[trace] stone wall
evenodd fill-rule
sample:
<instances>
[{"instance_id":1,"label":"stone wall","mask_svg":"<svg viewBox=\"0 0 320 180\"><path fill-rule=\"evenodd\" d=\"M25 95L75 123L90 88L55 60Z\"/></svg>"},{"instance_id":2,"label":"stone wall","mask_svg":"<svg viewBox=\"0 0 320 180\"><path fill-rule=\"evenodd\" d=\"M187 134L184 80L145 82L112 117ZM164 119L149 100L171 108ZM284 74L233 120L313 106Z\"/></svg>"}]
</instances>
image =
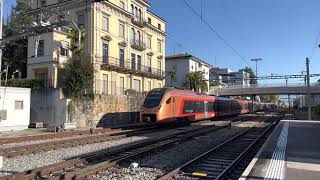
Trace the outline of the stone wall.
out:
<instances>
[{"instance_id":1,"label":"stone wall","mask_svg":"<svg viewBox=\"0 0 320 180\"><path fill-rule=\"evenodd\" d=\"M144 95L117 96L109 95L99 95L94 98L84 98L76 100L73 100L69 106L69 109L73 109L69 112L71 122L76 122L78 128L83 127L89 127L98 126L108 127L108 126L139 122L139 112L141 108L142 103L145 97Z\"/></svg>"}]
</instances>

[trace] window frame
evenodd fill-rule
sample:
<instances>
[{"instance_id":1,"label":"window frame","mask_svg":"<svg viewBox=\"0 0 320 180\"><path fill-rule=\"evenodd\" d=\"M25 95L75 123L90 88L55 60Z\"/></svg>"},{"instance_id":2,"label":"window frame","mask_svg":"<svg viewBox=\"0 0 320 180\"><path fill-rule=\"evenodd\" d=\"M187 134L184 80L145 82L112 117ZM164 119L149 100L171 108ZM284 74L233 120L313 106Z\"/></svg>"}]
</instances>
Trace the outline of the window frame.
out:
<instances>
[{"instance_id":1,"label":"window frame","mask_svg":"<svg viewBox=\"0 0 320 180\"><path fill-rule=\"evenodd\" d=\"M157 51L158 53L162 53L162 44L161 40L158 39L157 44Z\"/></svg>"},{"instance_id":2,"label":"window frame","mask_svg":"<svg viewBox=\"0 0 320 180\"><path fill-rule=\"evenodd\" d=\"M102 30L108 32L109 32L109 15L103 14L102 17ZM105 22L106 24L107 25L104 24Z\"/></svg>"},{"instance_id":3,"label":"window frame","mask_svg":"<svg viewBox=\"0 0 320 180\"><path fill-rule=\"evenodd\" d=\"M42 40L39 40L37 50L37 57L41 57L44 56L45 47L43 38ZM40 46L41 45L43 46Z\"/></svg>"},{"instance_id":4,"label":"window frame","mask_svg":"<svg viewBox=\"0 0 320 180\"><path fill-rule=\"evenodd\" d=\"M119 37L124 38L125 38L125 23L121 22L119 22ZM121 27L123 27L123 32L121 32Z\"/></svg>"},{"instance_id":5,"label":"window frame","mask_svg":"<svg viewBox=\"0 0 320 180\"><path fill-rule=\"evenodd\" d=\"M148 35L147 36L147 48L152 49L152 36Z\"/></svg>"},{"instance_id":6,"label":"window frame","mask_svg":"<svg viewBox=\"0 0 320 180\"><path fill-rule=\"evenodd\" d=\"M15 100L15 104L14 109L17 110L24 110L24 101L22 100ZM17 103L23 103L19 105L21 105L21 107L17 107Z\"/></svg>"}]
</instances>

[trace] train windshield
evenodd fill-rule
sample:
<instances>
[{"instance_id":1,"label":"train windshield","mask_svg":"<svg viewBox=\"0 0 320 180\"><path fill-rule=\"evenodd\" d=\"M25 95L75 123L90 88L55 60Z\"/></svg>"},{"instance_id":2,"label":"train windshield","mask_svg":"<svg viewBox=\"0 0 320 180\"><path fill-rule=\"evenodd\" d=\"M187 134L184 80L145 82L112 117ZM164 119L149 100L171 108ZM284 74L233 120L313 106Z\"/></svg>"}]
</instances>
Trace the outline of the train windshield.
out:
<instances>
[{"instance_id":1,"label":"train windshield","mask_svg":"<svg viewBox=\"0 0 320 180\"><path fill-rule=\"evenodd\" d=\"M164 89L156 89L149 92L146 98L143 106L147 108L153 108L158 106L159 105L162 98L166 90L166 89L162 88Z\"/></svg>"}]
</instances>

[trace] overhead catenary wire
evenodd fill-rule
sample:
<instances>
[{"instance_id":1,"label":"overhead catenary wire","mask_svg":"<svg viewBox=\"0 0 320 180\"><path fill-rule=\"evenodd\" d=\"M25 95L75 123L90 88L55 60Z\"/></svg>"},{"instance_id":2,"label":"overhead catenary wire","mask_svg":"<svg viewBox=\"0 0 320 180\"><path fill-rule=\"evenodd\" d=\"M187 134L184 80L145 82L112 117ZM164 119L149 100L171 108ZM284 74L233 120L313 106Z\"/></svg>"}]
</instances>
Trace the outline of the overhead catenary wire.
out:
<instances>
[{"instance_id":1,"label":"overhead catenary wire","mask_svg":"<svg viewBox=\"0 0 320 180\"><path fill-rule=\"evenodd\" d=\"M222 40L222 42L232 50L236 55L240 57L240 59L246 63L251 69L252 67L244 57L242 56L241 55L238 50L235 49L221 34L211 25L207 22L203 16L202 12L200 13L195 10L188 2L187 0L184 0L184 2L188 8L192 10L192 12L198 16L204 24L206 24L211 31L215 33L220 40Z\"/></svg>"},{"instance_id":2,"label":"overhead catenary wire","mask_svg":"<svg viewBox=\"0 0 320 180\"><path fill-rule=\"evenodd\" d=\"M320 31L319 31L316 37L313 48L312 47L312 51L311 54L310 59L312 59L314 55L316 47L318 47L318 43L317 42L319 41L320 35Z\"/></svg>"}]
</instances>

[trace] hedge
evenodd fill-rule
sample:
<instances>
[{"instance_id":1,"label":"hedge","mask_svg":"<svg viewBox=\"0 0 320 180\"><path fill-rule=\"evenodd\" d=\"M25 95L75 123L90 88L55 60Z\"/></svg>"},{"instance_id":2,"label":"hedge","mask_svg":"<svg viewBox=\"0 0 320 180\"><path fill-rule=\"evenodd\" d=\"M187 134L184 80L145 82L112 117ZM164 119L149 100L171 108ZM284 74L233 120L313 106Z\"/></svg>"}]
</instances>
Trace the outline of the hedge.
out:
<instances>
[{"instance_id":1,"label":"hedge","mask_svg":"<svg viewBox=\"0 0 320 180\"><path fill-rule=\"evenodd\" d=\"M6 85L5 84L5 80L2 80L1 83L2 86L15 87L27 88L31 88L33 90L38 90L44 88L45 88L45 84L44 80L38 79L8 79Z\"/></svg>"}]
</instances>

